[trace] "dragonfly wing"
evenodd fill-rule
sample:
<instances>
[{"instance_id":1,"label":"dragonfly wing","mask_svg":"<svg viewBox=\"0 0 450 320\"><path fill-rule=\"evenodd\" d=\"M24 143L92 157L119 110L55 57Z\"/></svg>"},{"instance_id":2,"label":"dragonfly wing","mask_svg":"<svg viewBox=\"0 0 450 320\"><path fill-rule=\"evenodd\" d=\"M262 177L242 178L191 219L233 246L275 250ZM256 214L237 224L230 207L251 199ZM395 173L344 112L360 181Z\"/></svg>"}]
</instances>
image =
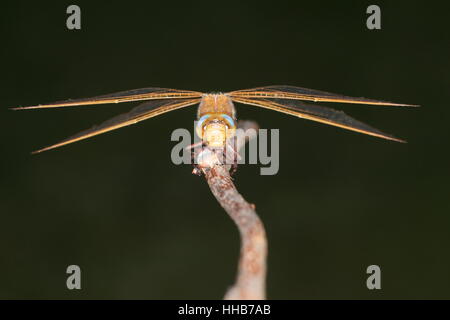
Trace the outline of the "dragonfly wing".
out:
<instances>
[{"instance_id":1,"label":"dragonfly wing","mask_svg":"<svg viewBox=\"0 0 450 320\"><path fill-rule=\"evenodd\" d=\"M388 134L384 133L361 122L347 115L343 112L317 105L307 104L296 100L278 99L270 99L272 100L262 99L233 98L233 101L249 105L252 105L292 115L301 118L315 121L334 126L389 140L400 142L405 142L405 141Z\"/></svg>"},{"instance_id":2,"label":"dragonfly wing","mask_svg":"<svg viewBox=\"0 0 450 320\"><path fill-rule=\"evenodd\" d=\"M402 104L359 97L352 97L316 90L298 87L277 85L275 86L269 86L235 91L228 93L229 96L239 98L253 98L276 99L284 99L303 100L317 102L333 102L359 104L377 105L392 106L406 106L413 107L418 105Z\"/></svg>"},{"instance_id":3,"label":"dragonfly wing","mask_svg":"<svg viewBox=\"0 0 450 320\"><path fill-rule=\"evenodd\" d=\"M172 89L160 88L143 88L141 89L136 89L88 98L64 100L48 104L23 107L12 108L12 110L38 109L45 108L65 107L91 105L128 102L133 101L137 101L161 99L177 99L196 98L200 98L203 93L193 91Z\"/></svg>"},{"instance_id":4,"label":"dragonfly wing","mask_svg":"<svg viewBox=\"0 0 450 320\"><path fill-rule=\"evenodd\" d=\"M201 99L190 99L186 100L157 100L144 103L134 108L130 112L119 115L100 124L91 128L78 133L60 142L33 152L33 154L38 153L59 147L94 136L139 122L159 115L171 111L199 103Z\"/></svg>"}]
</instances>

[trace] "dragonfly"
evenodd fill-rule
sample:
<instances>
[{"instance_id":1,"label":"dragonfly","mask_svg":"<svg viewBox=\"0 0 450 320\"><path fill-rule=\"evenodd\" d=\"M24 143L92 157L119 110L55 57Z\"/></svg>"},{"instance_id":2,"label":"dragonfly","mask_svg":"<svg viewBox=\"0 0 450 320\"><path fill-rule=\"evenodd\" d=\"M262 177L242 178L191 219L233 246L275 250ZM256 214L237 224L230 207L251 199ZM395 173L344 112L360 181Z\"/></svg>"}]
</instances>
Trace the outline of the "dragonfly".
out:
<instances>
[{"instance_id":1,"label":"dragonfly","mask_svg":"<svg viewBox=\"0 0 450 320\"><path fill-rule=\"evenodd\" d=\"M88 98L65 100L47 104L12 108L14 110L23 110L83 106L140 101L146 101L126 113L119 115L89 129L82 131L59 142L32 152L34 154L53 149L143 121L171 111L192 106L198 104L196 132L204 144L212 149L223 148L229 139L234 136L237 122L234 103L259 107L345 129L380 138L400 142L407 142L383 132L353 118L341 112L316 103L340 103L403 107L415 107L419 105L397 103L358 97L353 97L322 91L293 86L281 85L273 85L221 93L206 93L195 91L152 87L119 92Z\"/></svg>"}]
</instances>

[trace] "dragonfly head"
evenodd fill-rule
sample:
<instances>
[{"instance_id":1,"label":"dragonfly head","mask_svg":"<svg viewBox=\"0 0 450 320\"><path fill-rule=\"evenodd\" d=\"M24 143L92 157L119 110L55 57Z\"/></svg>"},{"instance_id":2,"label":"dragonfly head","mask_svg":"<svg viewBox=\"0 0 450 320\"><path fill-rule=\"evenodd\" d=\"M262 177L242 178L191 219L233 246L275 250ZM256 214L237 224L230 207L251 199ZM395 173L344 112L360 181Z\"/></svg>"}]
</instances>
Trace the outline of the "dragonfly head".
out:
<instances>
[{"instance_id":1,"label":"dragonfly head","mask_svg":"<svg viewBox=\"0 0 450 320\"><path fill-rule=\"evenodd\" d=\"M230 116L223 114L206 114L200 118L197 124L196 130L198 135L204 142L208 146L214 148L220 148L225 146L226 140L234 136L236 127L235 122Z\"/></svg>"}]
</instances>

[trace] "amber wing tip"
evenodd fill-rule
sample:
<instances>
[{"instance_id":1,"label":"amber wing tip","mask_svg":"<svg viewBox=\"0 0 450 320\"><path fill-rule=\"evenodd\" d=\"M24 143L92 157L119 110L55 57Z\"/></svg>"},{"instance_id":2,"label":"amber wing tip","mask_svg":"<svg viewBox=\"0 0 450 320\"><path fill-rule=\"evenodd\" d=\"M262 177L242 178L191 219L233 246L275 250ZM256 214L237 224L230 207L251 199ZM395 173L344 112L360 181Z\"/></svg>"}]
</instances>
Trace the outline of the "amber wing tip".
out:
<instances>
[{"instance_id":1,"label":"amber wing tip","mask_svg":"<svg viewBox=\"0 0 450 320\"><path fill-rule=\"evenodd\" d=\"M390 106L407 107L409 107L416 108L421 106L417 104L410 104L398 103L390 102L386 102L385 105Z\"/></svg>"},{"instance_id":2,"label":"amber wing tip","mask_svg":"<svg viewBox=\"0 0 450 320\"><path fill-rule=\"evenodd\" d=\"M11 110L15 111L20 110L35 109L40 108L40 106L29 106L25 107L12 107L8 109Z\"/></svg>"},{"instance_id":3,"label":"amber wing tip","mask_svg":"<svg viewBox=\"0 0 450 320\"><path fill-rule=\"evenodd\" d=\"M407 141L402 139L391 136L388 138L388 139L392 141L402 143L406 143L404 144L408 143Z\"/></svg>"},{"instance_id":4,"label":"amber wing tip","mask_svg":"<svg viewBox=\"0 0 450 320\"><path fill-rule=\"evenodd\" d=\"M50 147L46 147L44 148L32 151L31 154L31 155L35 155L54 148Z\"/></svg>"},{"instance_id":5,"label":"amber wing tip","mask_svg":"<svg viewBox=\"0 0 450 320\"><path fill-rule=\"evenodd\" d=\"M415 104L402 104L402 106L411 107L416 108L421 107L421 105Z\"/></svg>"}]
</instances>

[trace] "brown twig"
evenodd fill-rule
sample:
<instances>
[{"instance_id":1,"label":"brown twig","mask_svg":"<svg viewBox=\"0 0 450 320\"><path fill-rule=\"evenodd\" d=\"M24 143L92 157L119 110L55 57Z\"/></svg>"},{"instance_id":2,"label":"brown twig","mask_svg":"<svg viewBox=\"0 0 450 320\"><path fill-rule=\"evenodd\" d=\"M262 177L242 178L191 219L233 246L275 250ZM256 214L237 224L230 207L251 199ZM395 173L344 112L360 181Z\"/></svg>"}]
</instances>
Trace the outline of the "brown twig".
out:
<instances>
[{"instance_id":1,"label":"brown twig","mask_svg":"<svg viewBox=\"0 0 450 320\"><path fill-rule=\"evenodd\" d=\"M240 195L235 186L230 175L230 166L221 162L215 153L211 152L207 160L205 157L200 165L202 171L213 194L221 205L237 225L241 238L241 249L236 282L227 292L224 299L228 300L247 299L266 299L265 289L266 271L267 243L264 227L255 210L255 206L249 203ZM244 121L239 123L239 127L245 130L250 129L257 129L257 125L253 122L248 121ZM238 139L236 151L246 144ZM250 135L250 139L256 137L256 131L252 130Z\"/></svg>"}]
</instances>

